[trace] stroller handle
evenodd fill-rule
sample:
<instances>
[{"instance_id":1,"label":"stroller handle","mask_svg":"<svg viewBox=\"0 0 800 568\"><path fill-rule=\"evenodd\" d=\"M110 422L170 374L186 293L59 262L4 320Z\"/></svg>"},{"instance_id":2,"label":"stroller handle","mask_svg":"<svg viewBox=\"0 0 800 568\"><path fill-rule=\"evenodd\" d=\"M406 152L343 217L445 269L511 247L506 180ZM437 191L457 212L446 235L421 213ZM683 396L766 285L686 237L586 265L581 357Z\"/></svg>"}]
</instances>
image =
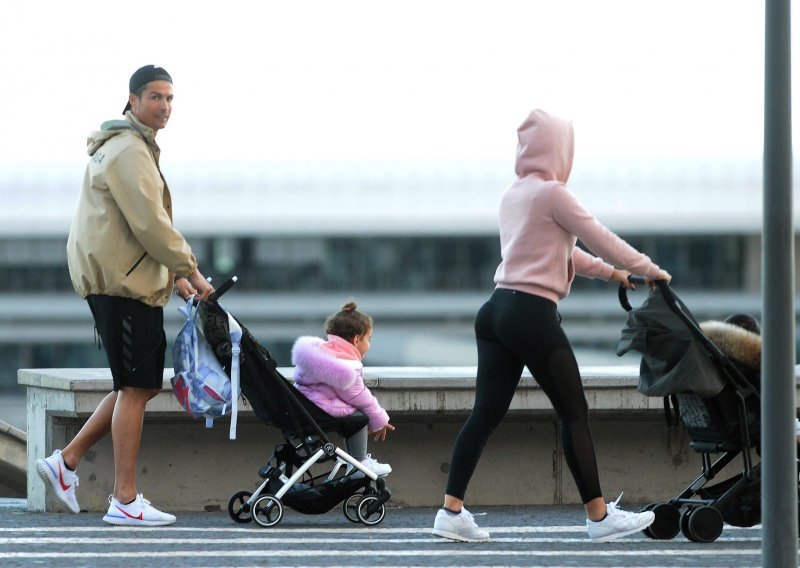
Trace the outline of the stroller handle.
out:
<instances>
[{"instance_id":1,"label":"stroller handle","mask_svg":"<svg viewBox=\"0 0 800 568\"><path fill-rule=\"evenodd\" d=\"M207 302L210 303L215 303L218 299L235 285L238 280L238 276L233 276L228 279L208 297Z\"/></svg>"},{"instance_id":2,"label":"stroller handle","mask_svg":"<svg viewBox=\"0 0 800 568\"><path fill-rule=\"evenodd\" d=\"M633 310L627 296L627 289L621 283L618 290L618 295L619 303L626 312ZM644 276L632 274L628 276L628 281L632 284L646 284L647 280ZM655 281L659 287L668 285L665 281Z\"/></svg>"}]
</instances>

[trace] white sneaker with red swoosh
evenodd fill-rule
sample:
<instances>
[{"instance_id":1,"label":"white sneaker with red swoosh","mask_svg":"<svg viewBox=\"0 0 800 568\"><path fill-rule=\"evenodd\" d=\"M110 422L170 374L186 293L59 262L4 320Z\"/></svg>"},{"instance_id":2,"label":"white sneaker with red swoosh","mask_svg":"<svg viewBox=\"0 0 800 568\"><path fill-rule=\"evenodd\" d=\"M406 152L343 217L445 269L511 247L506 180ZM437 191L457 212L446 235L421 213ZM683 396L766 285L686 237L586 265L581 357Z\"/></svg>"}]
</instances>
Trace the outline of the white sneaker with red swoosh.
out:
<instances>
[{"instance_id":1,"label":"white sneaker with red swoosh","mask_svg":"<svg viewBox=\"0 0 800 568\"><path fill-rule=\"evenodd\" d=\"M126 504L120 503L113 495L109 495L109 508L103 520L109 524L123 526L158 526L171 525L176 521L176 517L170 514L160 511L152 506L150 502L144 498L142 494L138 494L133 502Z\"/></svg>"},{"instance_id":2,"label":"white sneaker with red swoosh","mask_svg":"<svg viewBox=\"0 0 800 568\"><path fill-rule=\"evenodd\" d=\"M77 501L75 489L79 484L79 480L76 472L68 469L65 464L60 450L55 450L52 455L46 458L37 460L36 465L37 471L43 481L48 482L56 495L71 512L76 513L80 513L80 508Z\"/></svg>"}]
</instances>

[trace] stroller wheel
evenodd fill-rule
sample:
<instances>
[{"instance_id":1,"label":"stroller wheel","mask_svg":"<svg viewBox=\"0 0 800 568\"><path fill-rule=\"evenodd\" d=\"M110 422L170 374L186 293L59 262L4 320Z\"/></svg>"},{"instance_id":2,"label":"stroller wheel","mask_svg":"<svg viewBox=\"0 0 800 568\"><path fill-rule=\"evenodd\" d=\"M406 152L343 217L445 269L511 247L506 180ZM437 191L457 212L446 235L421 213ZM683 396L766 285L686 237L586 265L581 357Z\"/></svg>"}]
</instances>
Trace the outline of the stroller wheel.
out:
<instances>
[{"instance_id":1,"label":"stroller wheel","mask_svg":"<svg viewBox=\"0 0 800 568\"><path fill-rule=\"evenodd\" d=\"M680 530L683 535L688 539L689 538L688 534L689 534L688 520L695 508L693 507L687 507L682 513L680 519Z\"/></svg>"},{"instance_id":2,"label":"stroller wheel","mask_svg":"<svg viewBox=\"0 0 800 568\"><path fill-rule=\"evenodd\" d=\"M372 526L379 524L384 519L386 510L384 504L381 504L379 508L371 514L368 513L368 510L371 505L379 499L374 496L365 496L359 501L357 509L357 514L360 521L365 525Z\"/></svg>"},{"instance_id":3,"label":"stroller wheel","mask_svg":"<svg viewBox=\"0 0 800 568\"><path fill-rule=\"evenodd\" d=\"M350 521L354 523L358 523L361 522L358 516L358 506L362 496L359 492L350 496L343 504L343 512L345 517Z\"/></svg>"},{"instance_id":4,"label":"stroller wheel","mask_svg":"<svg viewBox=\"0 0 800 568\"><path fill-rule=\"evenodd\" d=\"M231 496L228 501L228 511L230 516L235 522L244 524L252 521L251 509L247 502L253 494L248 491L239 491Z\"/></svg>"},{"instance_id":5,"label":"stroller wheel","mask_svg":"<svg viewBox=\"0 0 800 568\"><path fill-rule=\"evenodd\" d=\"M253 507L253 517L258 524L263 527L273 527L281 521L283 514L283 507L279 499L273 495L267 494L257 500Z\"/></svg>"},{"instance_id":6,"label":"stroller wheel","mask_svg":"<svg viewBox=\"0 0 800 568\"><path fill-rule=\"evenodd\" d=\"M680 511L678 507L671 503L657 503L651 509L655 515L655 519L648 529L647 536L654 539L661 540L668 540L674 538L680 531Z\"/></svg>"},{"instance_id":7,"label":"stroller wheel","mask_svg":"<svg viewBox=\"0 0 800 568\"><path fill-rule=\"evenodd\" d=\"M686 538L694 542L703 543L709 543L714 541L721 535L723 528L723 516L718 510L710 506L702 506L700 507L687 509L682 516L680 522L681 530Z\"/></svg>"}]
</instances>

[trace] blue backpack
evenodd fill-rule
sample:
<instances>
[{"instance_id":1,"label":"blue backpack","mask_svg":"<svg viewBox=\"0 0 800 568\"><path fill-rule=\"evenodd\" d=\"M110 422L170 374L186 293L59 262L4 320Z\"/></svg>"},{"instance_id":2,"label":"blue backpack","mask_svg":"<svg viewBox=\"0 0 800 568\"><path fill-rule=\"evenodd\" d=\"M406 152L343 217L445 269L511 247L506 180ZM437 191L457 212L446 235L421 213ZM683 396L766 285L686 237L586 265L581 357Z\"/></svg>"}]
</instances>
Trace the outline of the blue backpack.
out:
<instances>
[{"instance_id":1,"label":"blue backpack","mask_svg":"<svg viewBox=\"0 0 800 568\"><path fill-rule=\"evenodd\" d=\"M199 304L195 306L191 296L185 305L177 308L186 320L177 336L173 348L173 361L175 374L171 379L174 394L181 406L195 419L206 418L206 428L213 426L213 420L231 413L230 439L236 439L236 430L238 411L237 401L240 394L239 378L240 344L242 336L241 328L234 318L227 312L232 351L231 373L230 378L217 359L207 341L197 320Z\"/></svg>"}]
</instances>

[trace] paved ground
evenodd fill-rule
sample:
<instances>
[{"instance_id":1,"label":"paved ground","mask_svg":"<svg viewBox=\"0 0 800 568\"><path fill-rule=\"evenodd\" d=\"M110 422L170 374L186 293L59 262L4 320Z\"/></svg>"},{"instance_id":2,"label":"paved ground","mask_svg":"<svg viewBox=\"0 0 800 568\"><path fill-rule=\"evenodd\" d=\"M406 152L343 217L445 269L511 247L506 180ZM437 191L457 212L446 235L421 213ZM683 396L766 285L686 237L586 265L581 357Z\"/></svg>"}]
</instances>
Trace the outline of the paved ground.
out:
<instances>
[{"instance_id":1,"label":"paved ground","mask_svg":"<svg viewBox=\"0 0 800 568\"><path fill-rule=\"evenodd\" d=\"M597 544L587 541L581 507L512 507L480 508L473 511L479 524L491 532L492 542L476 544L453 543L429 535L435 509L388 508L384 522L372 528L347 522L338 507L324 515L310 516L287 510L280 524L270 529L234 523L225 512L178 514L178 522L171 527L130 529L106 526L98 513L64 514L28 513L22 501L0 500L0 566L115 567L200 567L323 566L327 568L364 566L375 567L492 566L508 568L525 566L724 567L760 567L761 528L741 529L726 526L720 538L712 544L696 544L680 536L668 541L652 541L639 533L611 543Z\"/></svg>"}]
</instances>

